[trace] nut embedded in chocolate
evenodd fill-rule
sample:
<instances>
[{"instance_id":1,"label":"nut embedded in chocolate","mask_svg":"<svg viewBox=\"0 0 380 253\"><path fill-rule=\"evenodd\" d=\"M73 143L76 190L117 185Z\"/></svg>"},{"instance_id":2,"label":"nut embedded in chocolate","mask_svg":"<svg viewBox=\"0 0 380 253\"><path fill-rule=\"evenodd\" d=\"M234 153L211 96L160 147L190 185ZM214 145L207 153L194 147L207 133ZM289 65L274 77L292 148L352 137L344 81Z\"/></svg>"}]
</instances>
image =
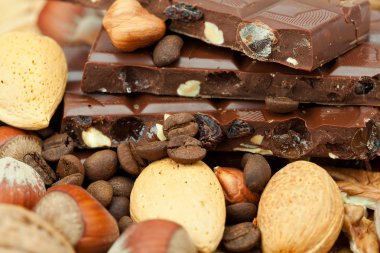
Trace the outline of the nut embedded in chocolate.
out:
<instances>
[{"instance_id":1,"label":"nut embedded in chocolate","mask_svg":"<svg viewBox=\"0 0 380 253\"><path fill-rule=\"evenodd\" d=\"M159 41L155 48L153 52L153 61L156 66L161 67L168 65L178 60L179 59L181 50L183 45L183 41L181 37L177 35L167 35Z\"/></svg>"},{"instance_id":2,"label":"nut embedded in chocolate","mask_svg":"<svg viewBox=\"0 0 380 253\"><path fill-rule=\"evenodd\" d=\"M167 150L166 152L167 146L167 141L155 141L151 142L139 144L135 145L137 155L146 160L150 161L150 162L154 161L159 160L167 156Z\"/></svg>"},{"instance_id":3,"label":"nut embedded in chocolate","mask_svg":"<svg viewBox=\"0 0 380 253\"><path fill-rule=\"evenodd\" d=\"M265 104L267 109L272 112L279 113L290 113L295 111L298 109L299 103L298 101L295 101L287 97L266 97L265 100Z\"/></svg>"},{"instance_id":4,"label":"nut embedded in chocolate","mask_svg":"<svg viewBox=\"0 0 380 253\"><path fill-rule=\"evenodd\" d=\"M55 162L59 160L61 156L72 153L74 149L74 143L71 137L68 136L66 132L62 134L58 134L54 135L47 139L43 142L43 150L42 154L45 160L52 162Z\"/></svg>"},{"instance_id":5,"label":"nut embedded in chocolate","mask_svg":"<svg viewBox=\"0 0 380 253\"><path fill-rule=\"evenodd\" d=\"M262 155L256 154L250 154L248 153L244 155L242 160L246 162L244 166L244 177L245 183L249 189L253 192L261 192L265 187L272 175L271 168L267 161Z\"/></svg>"},{"instance_id":6,"label":"nut embedded in chocolate","mask_svg":"<svg viewBox=\"0 0 380 253\"><path fill-rule=\"evenodd\" d=\"M208 150L212 150L216 148L222 141L224 136L223 132L218 122L210 116L203 114L195 114L194 116L199 127L199 136L198 138L201 142L203 147Z\"/></svg>"},{"instance_id":7,"label":"nut embedded in chocolate","mask_svg":"<svg viewBox=\"0 0 380 253\"><path fill-rule=\"evenodd\" d=\"M250 250L259 245L261 237L260 230L251 222L243 222L245 223L240 223L232 226L226 227L224 232L222 241L225 248L230 251L235 252L244 252Z\"/></svg>"},{"instance_id":8,"label":"nut embedded in chocolate","mask_svg":"<svg viewBox=\"0 0 380 253\"><path fill-rule=\"evenodd\" d=\"M97 152L96 152L86 159L83 165L84 165L86 177L92 182L99 180L107 180L113 176L116 172L118 163L117 156L116 152L109 150L102 150Z\"/></svg>"},{"instance_id":9,"label":"nut embedded in chocolate","mask_svg":"<svg viewBox=\"0 0 380 253\"><path fill-rule=\"evenodd\" d=\"M163 128L165 136L170 140L173 137L181 135L185 135L193 137L198 133L198 125L193 115L189 113L179 113L171 115L166 119L165 118Z\"/></svg>"},{"instance_id":10,"label":"nut embedded in chocolate","mask_svg":"<svg viewBox=\"0 0 380 253\"><path fill-rule=\"evenodd\" d=\"M190 164L203 159L206 155L206 149L202 148L200 141L192 137L184 135L180 135L171 139L168 143L168 147L167 152L169 157L175 161L179 163L186 164Z\"/></svg>"},{"instance_id":11,"label":"nut embedded in chocolate","mask_svg":"<svg viewBox=\"0 0 380 253\"><path fill-rule=\"evenodd\" d=\"M170 19L175 20L186 22L192 22L200 20L203 16L203 12L196 7L192 5L184 3L179 3L171 5L164 10L164 14Z\"/></svg>"}]
</instances>

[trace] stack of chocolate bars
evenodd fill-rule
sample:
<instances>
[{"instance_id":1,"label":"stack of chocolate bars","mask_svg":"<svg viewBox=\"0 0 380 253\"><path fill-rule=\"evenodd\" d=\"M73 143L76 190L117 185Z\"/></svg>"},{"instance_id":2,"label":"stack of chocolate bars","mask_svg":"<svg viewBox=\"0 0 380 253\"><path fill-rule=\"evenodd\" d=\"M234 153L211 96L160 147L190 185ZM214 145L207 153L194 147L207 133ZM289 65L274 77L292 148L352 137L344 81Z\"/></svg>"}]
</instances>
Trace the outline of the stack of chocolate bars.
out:
<instances>
[{"instance_id":1,"label":"stack of chocolate bars","mask_svg":"<svg viewBox=\"0 0 380 253\"><path fill-rule=\"evenodd\" d=\"M64 100L62 131L67 132L74 140L78 148L115 147L124 141L145 142L163 139L162 127L165 116L181 112L188 112L194 115L201 129L198 137L206 149L223 152L240 151L292 159L315 157L351 160L355 159L368 160L380 155L380 43L380 13L371 10L369 1L359 0L348 1L336 0L246 0L201 0L164 1L141 1L142 5L151 13L166 21L168 34L179 34L184 42L178 61L163 67L155 66L152 57L155 45L127 53L114 47L106 30L102 29L91 50L84 70L82 82L74 82L69 85ZM90 1L92 6L103 7L108 6L110 1Z\"/></svg>"}]
</instances>

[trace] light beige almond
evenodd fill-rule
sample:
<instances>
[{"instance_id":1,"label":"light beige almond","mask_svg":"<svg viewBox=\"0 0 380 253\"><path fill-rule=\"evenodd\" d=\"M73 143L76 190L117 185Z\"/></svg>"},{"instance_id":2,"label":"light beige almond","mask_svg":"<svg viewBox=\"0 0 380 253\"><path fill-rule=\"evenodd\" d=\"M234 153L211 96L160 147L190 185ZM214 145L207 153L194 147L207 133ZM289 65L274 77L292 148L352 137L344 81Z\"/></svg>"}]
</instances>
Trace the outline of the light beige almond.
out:
<instances>
[{"instance_id":1,"label":"light beige almond","mask_svg":"<svg viewBox=\"0 0 380 253\"><path fill-rule=\"evenodd\" d=\"M213 252L217 247L221 240L224 230L224 226L226 214L225 202L222 188L212 170L204 163L200 161L187 165L179 164L168 158L151 163L144 169L135 182L130 198L131 202L130 213L132 219L136 222L152 219L165 219L173 221L184 227L197 247L200 252Z\"/></svg>"},{"instance_id":2,"label":"light beige almond","mask_svg":"<svg viewBox=\"0 0 380 253\"><path fill-rule=\"evenodd\" d=\"M264 253L281 252L304 253L308 252L319 253L328 252L335 242L342 228L344 213L343 201L338 187L334 181L324 169L313 163L304 161L298 161L289 164L279 171L271 178L262 195L259 203L257 220L262 236L262 248Z\"/></svg>"},{"instance_id":3,"label":"light beige almond","mask_svg":"<svg viewBox=\"0 0 380 253\"><path fill-rule=\"evenodd\" d=\"M30 32L12 32L0 36L0 53L1 57L0 66L0 120L8 124L22 129L35 130L45 128L49 125L50 120L56 109L62 99L66 84L67 76L67 63L62 49L53 39Z\"/></svg>"}]
</instances>

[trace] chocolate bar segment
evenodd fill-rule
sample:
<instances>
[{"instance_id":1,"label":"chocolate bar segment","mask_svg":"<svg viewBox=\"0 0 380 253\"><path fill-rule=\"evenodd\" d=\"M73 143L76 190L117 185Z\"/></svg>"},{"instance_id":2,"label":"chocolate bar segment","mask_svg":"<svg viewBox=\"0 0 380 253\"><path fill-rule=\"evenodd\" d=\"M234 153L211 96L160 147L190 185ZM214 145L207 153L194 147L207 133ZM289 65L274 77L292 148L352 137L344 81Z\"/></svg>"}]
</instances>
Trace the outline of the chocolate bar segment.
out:
<instances>
[{"instance_id":1,"label":"chocolate bar segment","mask_svg":"<svg viewBox=\"0 0 380 253\"><path fill-rule=\"evenodd\" d=\"M287 97L293 100L304 103L311 103L345 105L363 105L380 106L380 42L371 37L374 42L366 42L351 50L337 59L312 72L296 70L274 63L270 63L254 61L238 52L210 45L194 39L186 38L179 61L162 68L155 66L152 59L152 48L141 50L131 53L124 53L113 47L107 33L102 30L90 54L84 70L82 89L87 92L128 93L141 92L161 95L184 96L195 96L207 98L230 98L254 100L265 100L267 96L280 97ZM191 85L199 90L194 93L183 92L182 88Z\"/></svg>"},{"instance_id":2,"label":"chocolate bar segment","mask_svg":"<svg viewBox=\"0 0 380 253\"><path fill-rule=\"evenodd\" d=\"M265 109L265 105L259 102L236 100L213 100L156 96L144 94L139 96L88 94L82 93L78 83L69 83L64 100L64 112L61 130L68 133L75 141L76 145L81 148L95 148L103 146L116 146L120 143L126 141L144 142L157 140L161 137L160 126L162 126L165 114L172 114L180 112L191 112L195 117L200 127L199 138L207 149L221 151L244 151L272 155L280 157L295 159L307 156L336 158L343 159L368 159L374 157L380 148L379 110L377 108L352 106L346 107L305 107L291 114L284 115L272 113Z\"/></svg>"},{"instance_id":3,"label":"chocolate bar segment","mask_svg":"<svg viewBox=\"0 0 380 253\"><path fill-rule=\"evenodd\" d=\"M200 0L190 0L156 1L142 0L141 3L152 13L164 19L170 19L169 29L176 32L200 39L212 44L233 49L244 53L251 58L263 61L276 62L293 68L311 71L326 63L347 51L366 39L369 31L370 9L369 1L363 0L344 1L338 0Z\"/></svg>"}]
</instances>

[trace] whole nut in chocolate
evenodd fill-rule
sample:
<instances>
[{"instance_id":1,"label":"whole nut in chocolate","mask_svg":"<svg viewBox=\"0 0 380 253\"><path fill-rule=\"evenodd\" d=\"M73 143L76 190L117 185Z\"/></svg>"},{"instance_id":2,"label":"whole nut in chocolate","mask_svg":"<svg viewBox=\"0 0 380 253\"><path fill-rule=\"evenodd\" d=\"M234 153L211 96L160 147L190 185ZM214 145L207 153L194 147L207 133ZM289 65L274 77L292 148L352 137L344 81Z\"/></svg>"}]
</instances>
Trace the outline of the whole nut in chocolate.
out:
<instances>
[{"instance_id":1,"label":"whole nut in chocolate","mask_svg":"<svg viewBox=\"0 0 380 253\"><path fill-rule=\"evenodd\" d=\"M166 120L165 118L163 128L165 136L169 139L169 140L174 137L180 135L185 135L193 137L198 133L198 125L193 115L188 113L177 113L179 114L170 115Z\"/></svg>"},{"instance_id":2,"label":"whole nut in chocolate","mask_svg":"<svg viewBox=\"0 0 380 253\"><path fill-rule=\"evenodd\" d=\"M72 153L74 149L74 143L71 137L68 136L66 132L62 134L57 134L50 137L43 142L43 150L42 154L44 158L48 161L55 162L57 161L64 155Z\"/></svg>"},{"instance_id":3,"label":"whole nut in chocolate","mask_svg":"<svg viewBox=\"0 0 380 253\"><path fill-rule=\"evenodd\" d=\"M168 65L178 60L180 56L180 52L181 50L183 45L183 41L181 37L177 35L167 35L159 41L155 48L153 52L153 61L156 66L160 67Z\"/></svg>"},{"instance_id":4,"label":"whole nut in chocolate","mask_svg":"<svg viewBox=\"0 0 380 253\"><path fill-rule=\"evenodd\" d=\"M186 164L190 164L203 159L206 155L206 149L201 147L201 142L198 140L189 136L183 135L178 136L174 137L168 142L167 151L169 157L175 161L179 163Z\"/></svg>"},{"instance_id":5,"label":"whole nut in chocolate","mask_svg":"<svg viewBox=\"0 0 380 253\"><path fill-rule=\"evenodd\" d=\"M261 235L258 227L251 222L240 223L232 226L227 226L225 229L222 241L225 248L232 252L245 252L252 249L260 244Z\"/></svg>"}]
</instances>

